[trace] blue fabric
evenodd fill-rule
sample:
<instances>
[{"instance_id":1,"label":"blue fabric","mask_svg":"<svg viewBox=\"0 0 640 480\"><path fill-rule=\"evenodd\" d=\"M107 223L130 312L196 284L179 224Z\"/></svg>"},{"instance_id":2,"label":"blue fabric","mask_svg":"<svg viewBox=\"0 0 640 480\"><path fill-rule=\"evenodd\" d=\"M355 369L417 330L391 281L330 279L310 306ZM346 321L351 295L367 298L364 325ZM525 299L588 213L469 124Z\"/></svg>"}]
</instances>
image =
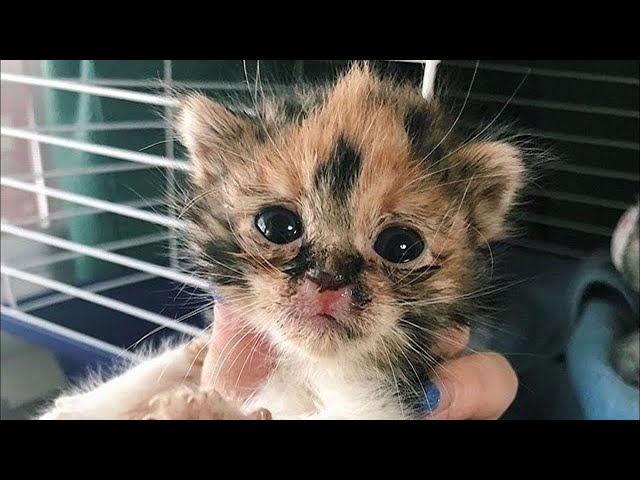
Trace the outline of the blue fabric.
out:
<instances>
[{"instance_id":1,"label":"blue fabric","mask_svg":"<svg viewBox=\"0 0 640 480\"><path fill-rule=\"evenodd\" d=\"M510 419L638 419L640 408L637 388L624 383L612 368L610 360L613 343L622 332L638 326L638 294L630 290L609 260L609 251L598 252L583 262L576 262L546 255L530 253L525 256L519 250L501 254L503 259L496 275L507 283L512 280L522 283L497 295L501 298L498 328L492 330L491 337L483 342L484 332L474 332L472 339L477 348L488 348L503 353L510 361L518 374L520 386L516 399L503 418Z\"/></svg>"},{"instance_id":2,"label":"blue fabric","mask_svg":"<svg viewBox=\"0 0 640 480\"><path fill-rule=\"evenodd\" d=\"M612 368L610 360L613 342L621 335L621 324L617 317L620 309L606 301L598 298L587 301L568 348L567 361L569 376L587 419L622 420L640 420L640 394L638 389L624 382Z\"/></svg>"},{"instance_id":3,"label":"blue fabric","mask_svg":"<svg viewBox=\"0 0 640 480\"><path fill-rule=\"evenodd\" d=\"M617 419L640 420L640 392L638 388L624 382L615 371L611 362L613 347L619 338L634 328L638 328L638 293L631 290L609 260L608 252L601 252L585 262L569 289L571 312L575 325L567 350L567 362L569 377L587 419L598 419L613 420Z\"/></svg>"}]
</instances>

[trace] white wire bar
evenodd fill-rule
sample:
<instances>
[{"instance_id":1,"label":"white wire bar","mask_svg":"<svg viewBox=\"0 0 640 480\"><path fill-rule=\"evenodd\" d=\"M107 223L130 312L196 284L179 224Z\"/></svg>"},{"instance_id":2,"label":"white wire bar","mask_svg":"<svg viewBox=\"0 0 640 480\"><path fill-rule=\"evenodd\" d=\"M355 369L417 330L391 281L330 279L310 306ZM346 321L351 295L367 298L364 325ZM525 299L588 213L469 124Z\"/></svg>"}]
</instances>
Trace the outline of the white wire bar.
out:
<instances>
[{"instance_id":1,"label":"white wire bar","mask_svg":"<svg viewBox=\"0 0 640 480\"><path fill-rule=\"evenodd\" d=\"M33 128L41 133L77 132L100 131L116 131L139 130L161 130L165 128L165 123L158 121L132 121L128 122L125 121L121 122L98 122L54 125L37 125Z\"/></svg>"},{"instance_id":2,"label":"white wire bar","mask_svg":"<svg viewBox=\"0 0 640 480\"><path fill-rule=\"evenodd\" d=\"M131 305L123 302L90 292L85 289L79 288L41 276L22 271L5 265L0 265L0 272L6 275L70 295L92 303L100 305L155 324L191 335L197 336L202 333L202 329L178 322L169 318Z\"/></svg>"},{"instance_id":3,"label":"white wire bar","mask_svg":"<svg viewBox=\"0 0 640 480\"><path fill-rule=\"evenodd\" d=\"M0 308L0 314L10 316L24 323L63 337L71 339L113 355L130 360L134 360L139 357L136 354L98 339L59 325L19 310L2 305Z\"/></svg>"},{"instance_id":4,"label":"white wire bar","mask_svg":"<svg viewBox=\"0 0 640 480\"><path fill-rule=\"evenodd\" d=\"M607 147L624 149L637 151L640 150L640 144L637 142L604 138L598 137L588 137L580 135L569 134L558 132L548 131L544 131L536 129L529 129L528 131L533 135L542 138L570 142L594 145Z\"/></svg>"},{"instance_id":5,"label":"white wire bar","mask_svg":"<svg viewBox=\"0 0 640 480\"><path fill-rule=\"evenodd\" d=\"M640 144L637 142L597 137L590 137L579 135L550 131L545 131L528 127L524 133L536 137L573 143L593 145L614 148L624 149L637 151L640 150ZM478 125L467 121L459 120L459 126L467 128L476 129ZM550 164L548 168L555 169L555 164Z\"/></svg>"},{"instance_id":6,"label":"white wire bar","mask_svg":"<svg viewBox=\"0 0 640 480\"><path fill-rule=\"evenodd\" d=\"M191 275L179 272L147 262L135 259L122 255L106 251L102 249L88 246L77 243L46 234L37 232L19 227L3 222L0 226L1 232L10 234L63 249L68 250L141 271L189 285L206 291L210 291L210 285L203 280L195 278Z\"/></svg>"},{"instance_id":7,"label":"white wire bar","mask_svg":"<svg viewBox=\"0 0 640 480\"><path fill-rule=\"evenodd\" d=\"M64 220L65 219L72 218L84 215L95 215L109 213L99 209L88 207L78 207L71 210L63 210L50 213L49 217L50 221ZM127 202L122 202L123 205L133 208L151 208L166 204L166 198L154 198L148 200L144 199ZM20 226L27 226L32 225L38 222L38 217L31 216L23 218L15 222L14 224Z\"/></svg>"},{"instance_id":8,"label":"white wire bar","mask_svg":"<svg viewBox=\"0 0 640 480\"><path fill-rule=\"evenodd\" d=\"M432 97L434 93L434 88L437 71L438 64L440 63L440 60L424 60L424 70L422 86L422 96L428 99Z\"/></svg>"},{"instance_id":9,"label":"white wire bar","mask_svg":"<svg viewBox=\"0 0 640 480\"><path fill-rule=\"evenodd\" d=\"M437 72L437 68L441 60L388 60L393 62L414 63L420 63L424 64L424 69L422 85L421 90L422 96L427 99L432 97L433 94L435 81Z\"/></svg>"},{"instance_id":10,"label":"white wire bar","mask_svg":"<svg viewBox=\"0 0 640 480\"><path fill-rule=\"evenodd\" d=\"M120 91L124 88L145 88L161 91L165 89L165 85L156 80L127 79L125 78L118 79L108 78L85 79L76 77L67 77L60 80L70 83L93 86L103 85L101 86L116 87ZM246 91L253 88L245 82L221 81L197 81L183 80L169 82L167 86L172 87L177 86L191 89L225 91ZM279 93L286 94L294 91L296 87L288 85L274 83L267 86L269 89ZM39 86L39 82L30 80L30 85ZM299 84L299 87L305 87L305 84ZM70 86L69 91L75 91ZM30 77L38 79L43 77ZM16 80L16 83L23 83Z\"/></svg>"},{"instance_id":11,"label":"white wire bar","mask_svg":"<svg viewBox=\"0 0 640 480\"><path fill-rule=\"evenodd\" d=\"M0 81L11 82L20 84L37 86L88 94L105 97L159 106L171 106L175 105L175 100L164 96L157 95L106 87L102 87L76 81L53 79L20 74L0 73Z\"/></svg>"},{"instance_id":12,"label":"white wire bar","mask_svg":"<svg viewBox=\"0 0 640 480\"><path fill-rule=\"evenodd\" d=\"M42 175L44 169L43 165L41 148L39 143L35 141L30 141L29 146L31 153L31 159L32 169L34 176L34 184L41 189L46 186L44 177ZM40 192L36 196L36 202L41 228L49 228L50 224L49 217L49 206L47 196ZM35 118L35 107L32 94L27 97L27 120L29 128L35 128L36 123Z\"/></svg>"},{"instance_id":13,"label":"white wire bar","mask_svg":"<svg viewBox=\"0 0 640 480\"><path fill-rule=\"evenodd\" d=\"M15 74L1 73L0 80L27 85L52 88L81 93L88 93L99 96L161 106L175 106L174 100L166 96L142 93L130 90L124 88L149 88L162 90L166 87L160 82L156 80L124 79L93 79L89 80L73 77L58 79L50 79L42 77ZM240 91L251 89L245 82L199 81L188 81L167 82L167 86L172 87L176 85L193 89L229 91ZM291 91L293 87L280 84L274 84L269 87L276 91Z\"/></svg>"},{"instance_id":14,"label":"white wire bar","mask_svg":"<svg viewBox=\"0 0 640 480\"><path fill-rule=\"evenodd\" d=\"M114 202L106 201L83 195L76 194L48 187L38 187L30 183L1 176L0 179L0 185L36 193L41 192L51 197L94 208L114 213L144 221L161 225L171 228L180 229L184 228L184 222L179 221L168 216L154 213L122 205Z\"/></svg>"},{"instance_id":15,"label":"white wire bar","mask_svg":"<svg viewBox=\"0 0 640 480\"><path fill-rule=\"evenodd\" d=\"M68 148L98 155L160 167L188 171L192 169L190 163L184 160L171 160L161 156L147 154L119 148L106 146L87 142L77 141L59 137L47 135L24 129L5 127L0 127L0 134L3 135L26 140L36 141L42 143Z\"/></svg>"},{"instance_id":16,"label":"white wire bar","mask_svg":"<svg viewBox=\"0 0 640 480\"><path fill-rule=\"evenodd\" d=\"M156 167L146 165L125 163L111 163L105 165L86 167L60 169L45 171L37 175L42 178L58 178L72 176L77 176L103 174L137 171L151 169ZM16 175L11 175L13 178L21 180L33 180L35 174L20 174Z\"/></svg>"},{"instance_id":17,"label":"white wire bar","mask_svg":"<svg viewBox=\"0 0 640 480\"><path fill-rule=\"evenodd\" d=\"M17 302L15 297L13 293L11 282L9 277L5 275L1 275L1 279L2 289L4 295L8 303L13 307L17 307Z\"/></svg>"},{"instance_id":18,"label":"white wire bar","mask_svg":"<svg viewBox=\"0 0 640 480\"><path fill-rule=\"evenodd\" d=\"M17 308L17 301L12 288L11 280L8 276L4 275L0 275L1 279L2 291L3 295L6 300L12 307ZM0 248L0 263L5 263L5 258L4 254Z\"/></svg>"},{"instance_id":19,"label":"white wire bar","mask_svg":"<svg viewBox=\"0 0 640 480\"><path fill-rule=\"evenodd\" d=\"M589 195L584 195L568 193L559 191L539 190L531 190L526 193L533 196L546 198L563 201L588 205L621 210L625 210L629 208L629 204L625 202L600 198Z\"/></svg>"},{"instance_id":20,"label":"white wire bar","mask_svg":"<svg viewBox=\"0 0 640 480\"><path fill-rule=\"evenodd\" d=\"M553 227L595 235L609 237L613 234L613 229L595 225L588 224L581 222L567 220L546 215L534 214L529 214L522 220L529 223L536 223Z\"/></svg>"},{"instance_id":21,"label":"white wire bar","mask_svg":"<svg viewBox=\"0 0 640 480\"><path fill-rule=\"evenodd\" d=\"M95 248L99 248L106 251L111 251L122 250L170 240L175 236L165 233L145 235L103 243L95 246ZM52 254L36 258L26 263L19 265L20 270L25 270L39 268L66 261L73 260L84 255L74 252L61 252L63 253Z\"/></svg>"},{"instance_id":22,"label":"white wire bar","mask_svg":"<svg viewBox=\"0 0 640 480\"><path fill-rule=\"evenodd\" d=\"M470 93L468 97L471 100L482 102L506 104L507 100L511 105L516 105L528 107L566 111L589 114L595 114L609 116L616 116L635 119L640 118L640 113L636 110L632 110L573 103L568 103L556 101L538 100L527 98L519 98L517 97L510 99L510 96L485 93ZM463 99L467 97L466 92L458 90L452 90L447 93L448 97Z\"/></svg>"},{"instance_id":23,"label":"white wire bar","mask_svg":"<svg viewBox=\"0 0 640 480\"><path fill-rule=\"evenodd\" d=\"M481 62L478 66L479 69L510 73L525 74L572 79L611 83L617 83L631 85L640 85L640 80L637 78L611 75L587 73L587 72L559 70L533 67L499 64L488 62ZM475 68L476 61L463 61L445 60L446 65L468 68Z\"/></svg>"},{"instance_id":24,"label":"white wire bar","mask_svg":"<svg viewBox=\"0 0 640 480\"><path fill-rule=\"evenodd\" d=\"M152 279L157 278L156 276L145 273L134 273L136 274L127 275L113 279L95 283L90 285L84 286L83 289L94 293L98 293L121 287L130 285ZM22 311L29 312L61 303L74 297L62 293L46 295L45 297L19 302L19 306Z\"/></svg>"},{"instance_id":25,"label":"white wire bar","mask_svg":"<svg viewBox=\"0 0 640 480\"><path fill-rule=\"evenodd\" d=\"M547 168L551 170L570 172L576 174L593 176L597 177L636 182L640 182L640 174L637 172L628 171L630 172L578 165L567 163L557 163L555 164L550 164Z\"/></svg>"},{"instance_id":26,"label":"white wire bar","mask_svg":"<svg viewBox=\"0 0 640 480\"><path fill-rule=\"evenodd\" d=\"M590 252L570 247L566 247L558 244L522 238L515 238L504 241L506 244L546 253L551 253L551 254L563 257L567 257L580 260L589 256Z\"/></svg>"},{"instance_id":27,"label":"white wire bar","mask_svg":"<svg viewBox=\"0 0 640 480\"><path fill-rule=\"evenodd\" d=\"M175 155L175 147L171 129L167 123L165 130L165 158L174 159ZM169 250L170 262L170 266L175 269L179 268L177 240L174 235L170 241ZM173 76L173 67L172 60L163 60L163 80L167 85L172 82ZM176 183L175 172L169 168L167 173L168 191L169 198L175 198L176 190ZM165 107L165 116L169 123L171 122L172 112L170 107ZM169 213L171 217L176 218L176 213L172 205L169 205ZM168 86L165 90L165 95L169 96Z\"/></svg>"}]
</instances>

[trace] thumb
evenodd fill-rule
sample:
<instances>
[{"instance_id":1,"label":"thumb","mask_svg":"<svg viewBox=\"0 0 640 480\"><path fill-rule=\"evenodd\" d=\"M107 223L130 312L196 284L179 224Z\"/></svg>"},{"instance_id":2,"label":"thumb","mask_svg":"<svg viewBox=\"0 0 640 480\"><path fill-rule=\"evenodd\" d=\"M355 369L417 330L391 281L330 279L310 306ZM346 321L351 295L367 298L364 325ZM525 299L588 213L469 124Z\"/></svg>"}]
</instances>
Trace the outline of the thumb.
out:
<instances>
[{"instance_id":1,"label":"thumb","mask_svg":"<svg viewBox=\"0 0 640 480\"><path fill-rule=\"evenodd\" d=\"M222 304L216 304L214 311L214 321L207 355L204 361L201 381L203 388L212 388L229 396L244 399L251 395L267 376L272 367L270 346L263 336L254 331L241 316L237 314L230 308Z\"/></svg>"},{"instance_id":2,"label":"thumb","mask_svg":"<svg viewBox=\"0 0 640 480\"><path fill-rule=\"evenodd\" d=\"M518 384L517 376L506 358L496 353L488 352L484 353L476 353L449 361L437 368L431 383L427 387L427 408L433 412L426 419L441 420L483 420L498 419L512 403L516 395Z\"/></svg>"}]
</instances>

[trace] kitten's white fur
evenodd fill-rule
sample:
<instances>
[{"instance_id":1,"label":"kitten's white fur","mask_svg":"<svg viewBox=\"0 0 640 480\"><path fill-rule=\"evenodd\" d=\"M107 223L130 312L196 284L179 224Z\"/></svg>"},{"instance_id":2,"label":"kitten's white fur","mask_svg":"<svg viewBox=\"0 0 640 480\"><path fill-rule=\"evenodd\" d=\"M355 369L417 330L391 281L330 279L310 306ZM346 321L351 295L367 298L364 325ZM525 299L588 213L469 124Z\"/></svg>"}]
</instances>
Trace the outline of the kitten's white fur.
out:
<instances>
[{"instance_id":1,"label":"kitten's white fur","mask_svg":"<svg viewBox=\"0 0 640 480\"><path fill-rule=\"evenodd\" d=\"M128 418L132 411L145 408L149 401L155 396L182 382L189 381L187 373L194 357L184 346L170 348L166 346L154 355L144 359L122 373L107 381L96 378L90 380L79 387L58 398L50 409L40 416L40 419L102 419L107 420Z\"/></svg>"},{"instance_id":2,"label":"kitten's white fur","mask_svg":"<svg viewBox=\"0 0 640 480\"><path fill-rule=\"evenodd\" d=\"M342 363L326 362L309 362L305 365L280 365L269 377L265 383L242 407L243 411L250 412L260 408L267 408L275 419L400 419L405 418L397 401L393 400L391 392L380 388L374 375L363 375L362 368L348 368ZM200 383L201 365L194 364L196 349L192 343L186 343L178 346L167 347L111 379L106 381L92 380L79 389L62 396L55 401L51 408L38 417L43 420L87 420L91 419L110 420L144 418L152 399L181 385L188 386L198 391ZM222 405L217 408L228 408Z\"/></svg>"}]
</instances>

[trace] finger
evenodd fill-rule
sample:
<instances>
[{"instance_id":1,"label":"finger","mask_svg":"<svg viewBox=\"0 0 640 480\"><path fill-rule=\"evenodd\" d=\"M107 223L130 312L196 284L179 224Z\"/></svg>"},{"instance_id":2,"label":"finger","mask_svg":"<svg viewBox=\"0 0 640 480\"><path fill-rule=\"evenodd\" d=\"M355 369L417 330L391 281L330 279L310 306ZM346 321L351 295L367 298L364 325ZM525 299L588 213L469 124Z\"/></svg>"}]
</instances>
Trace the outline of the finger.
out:
<instances>
[{"instance_id":1,"label":"finger","mask_svg":"<svg viewBox=\"0 0 640 480\"><path fill-rule=\"evenodd\" d=\"M217 304L214 310L214 321L208 354L204 362L201 381L203 388L211 388L231 396L245 398L252 394L265 378L272 367L270 347L266 340L251 328L242 317L238 315L225 305Z\"/></svg>"},{"instance_id":2,"label":"finger","mask_svg":"<svg viewBox=\"0 0 640 480\"><path fill-rule=\"evenodd\" d=\"M506 410L513 401L517 392L518 382L517 376L508 361L501 355L491 352L473 354L449 361L437 368L432 380L432 385L427 388L427 398L433 411L427 418L438 420L450 419L471 420L486 420L499 418Z\"/></svg>"}]
</instances>

